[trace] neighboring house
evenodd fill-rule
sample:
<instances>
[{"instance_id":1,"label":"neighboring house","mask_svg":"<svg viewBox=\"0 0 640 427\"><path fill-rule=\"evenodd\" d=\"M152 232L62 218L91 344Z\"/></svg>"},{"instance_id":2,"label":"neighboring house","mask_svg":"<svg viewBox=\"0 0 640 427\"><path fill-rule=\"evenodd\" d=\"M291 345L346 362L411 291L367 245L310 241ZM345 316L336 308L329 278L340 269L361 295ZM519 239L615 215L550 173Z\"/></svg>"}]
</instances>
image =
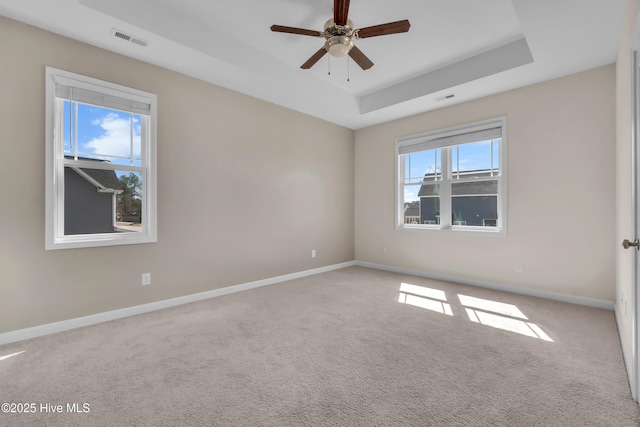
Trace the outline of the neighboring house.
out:
<instances>
[{"instance_id":1,"label":"neighboring house","mask_svg":"<svg viewBox=\"0 0 640 427\"><path fill-rule=\"evenodd\" d=\"M418 201L413 202L405 203L404 218L404 224L420 224L420 202Z\"/></svg>"},{"instance_id":2,"label":"neighboring house","mask_svg":"<svg viewBox=\"0 0 640 427\"><path fill-rule=\"evenodd\" d=\"M460 179L476 178L478 181L465 180L452 184L452 223L456 225L477 226L497 226L497 181L481 179L491 177L491 170L475 170L458 173ZM440 224L440 208L439 185L433 174L426 174L424 180L426 184L422 185L418 195L420 199L419 206L419 224Z\"/></svg>"},{"instance_id":3,"label":"neighboring house","mask_svg":"<svg viewBox=\"0 0 640 427\"><path fill-rule=\"evenodd\" d=\"M65 185L64 210L65 235L104 233L116 232L116 196L122 192L119 181L114 171L108 170L69 167L65 167ZM83 158L82 160L101 162L103 160L87 159Z\"/></svg>"}]
</instances>

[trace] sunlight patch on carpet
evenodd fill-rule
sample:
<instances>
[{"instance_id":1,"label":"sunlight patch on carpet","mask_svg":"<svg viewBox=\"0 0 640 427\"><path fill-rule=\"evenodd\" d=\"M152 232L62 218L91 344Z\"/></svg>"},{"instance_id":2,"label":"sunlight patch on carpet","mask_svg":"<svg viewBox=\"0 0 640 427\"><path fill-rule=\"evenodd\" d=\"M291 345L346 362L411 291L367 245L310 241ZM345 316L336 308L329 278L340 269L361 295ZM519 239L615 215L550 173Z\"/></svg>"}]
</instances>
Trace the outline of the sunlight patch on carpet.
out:
<instances>
[{"instance_id":1,"label":"sunlight patch on carpet","mask_svg":"<svg viewBox=\"0 0 640 427\"><path fill-rule=\"evenodd\" d=\"M447 299L445 292L441 290L411 284L402 282L400 286L398 301L400 303L409 305L451 316L453 316L453 312L450 304L446 303Z\"/></svg>"},{"instance_id":2,"label":"sunlight patch on carpet","mask_svg":"<svg viewBox=\"0 0 640 427\"><path fill-rule=\"evenodd\" d=\"M25 353L25 351L20 351L15 353L3 356L0 356L0 361L2 361L10 358L14 356L16 356L20 354Z\"/></svg>"},{"instance_id":3,"label":"sunlight patch on carpet","mask_svg":"<svg viewBox=\"0 0 640 427\"><path fill-rule=\"evenodd\" d=\"M534 338L549 342L555 342L536 324L528 321L529 319L517 306L512 304L460 294L457 295L460 305L455 304L447 299L445 291L402 282L399 289L398 303L404 304L450 316L454 316L454 310L452 303L456 308L456 312L466 312L468 319L472 322Z\"/></svg>"},{"instance_id":4,"label":"sunlight patch on carpet","mask_svg":"<svg viewBox=\"0 0 640 427\"><path fill-rule=\"evenodd\" d=\"M401 292L399 295L398 302L429 310L450 316L453 316L453 313L450 304L439 301L410 294L406 294Z\"/></svg>"},{"instance_id":5,"label":"sunlight patch on carpet","mask_svg":"<svg viewBox=\"0 0 640 427\"><path fill-rule=\"evenodd\" d=\"M529 320L516 305L510 304L458 294L458 297L467 314L470 321L492 327L543 340L549 342L554 342L537 324L524 321Z\"/></svg>"},{"instance_id":6,"label":"sunlight patch on carpet","mask_svg":"<svg viewBox=\"0 0 640 427\"><path fill-rule=\"evenodd\" d=\"M432 299L443 301L447 301L446 295L444 291L421 286L414 285L402 282L399 291L405 293L414 294L414 295L426 297Z\"/></svg>"},{"instance_id":7,"label":"sunlight patch on carpet","mask_svg":"<svg viewBox=\"0 0 640 427\"><path fill-rule=\"evenodd\" d=\"M527 316L522 313L517 306L510 304L484 299L458 294L459 300L463 306L482 310L483 311L496 313L507 316L528 320Z\"/></svg>"},{"instance_id":8,"label":"sunlight patch on carpet","mask_svg":"<svg viewBox=\"0 0 640 427\"><path fill-rule=\"evenodd\" d=\"M531 337L542 339L546 341L552 342L554 341L535 324L517 319L507 317L468 308L465 309L469 318L472 322L512 332Z\"/></svg>"}]
</instances>

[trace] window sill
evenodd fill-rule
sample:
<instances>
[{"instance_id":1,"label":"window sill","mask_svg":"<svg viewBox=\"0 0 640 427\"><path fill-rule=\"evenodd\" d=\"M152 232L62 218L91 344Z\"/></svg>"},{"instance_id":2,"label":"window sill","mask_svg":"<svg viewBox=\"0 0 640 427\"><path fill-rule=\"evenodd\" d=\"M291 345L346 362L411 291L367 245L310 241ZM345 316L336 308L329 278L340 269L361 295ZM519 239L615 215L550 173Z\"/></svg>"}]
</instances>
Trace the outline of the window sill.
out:
<instances>
[{"instance_id":1,"label":"window sill","mask_svg":"<svg viewBox=\"0 0 640 427\"><path fill-rule=\"evenodd\" d=\"M135 233L137 235L127 234L113 234L98 234L88 237L87 235L67 236L55 239L55 241L46 241L46 250L51 250L96 247L122 245L136 244L153 243L157 242L157 237L152 235Z\"/></svg>"},{"instance_id":2,"label":"window sill","mask_svg":"<svg viewBox=\"0 0 640 427\"><path fill-rule=\"evenodd\" d=\"M395 227L397 231L437 232L482 235L489 235L506 236L506 230L501 228L493 227L485 227L451 226L446 227L437 225L419 225L403 224Z\"/></svg>"}]
</instances>

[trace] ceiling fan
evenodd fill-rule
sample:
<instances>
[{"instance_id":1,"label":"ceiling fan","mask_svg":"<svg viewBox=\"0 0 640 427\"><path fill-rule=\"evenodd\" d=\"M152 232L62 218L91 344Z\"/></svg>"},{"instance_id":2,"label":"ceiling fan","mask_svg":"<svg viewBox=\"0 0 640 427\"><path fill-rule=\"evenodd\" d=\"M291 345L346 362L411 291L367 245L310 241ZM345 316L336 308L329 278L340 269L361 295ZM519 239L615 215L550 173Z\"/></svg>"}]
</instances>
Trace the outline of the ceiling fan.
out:
<instances>
[{"instance_id":1,"label":"ceiling fan","mask_svg":"<svg viewBox=\"0 0 640 427\"><path fill-rule=\"evenodd\" d=\"M348 17L350 0L334 0L334 16L324 24L324 31L318 31L278 25L270 26L271 31L325 38L325 44L300 67L304 69L309 69L314 65L328 52L333 56L342 57L348 54L364 71L375 65L354 43L353 39L358 39L407 32L411 26L408 20L404 20L377 25L358 29L354 29L353 23Z\"/></svg>"}]
</instances>

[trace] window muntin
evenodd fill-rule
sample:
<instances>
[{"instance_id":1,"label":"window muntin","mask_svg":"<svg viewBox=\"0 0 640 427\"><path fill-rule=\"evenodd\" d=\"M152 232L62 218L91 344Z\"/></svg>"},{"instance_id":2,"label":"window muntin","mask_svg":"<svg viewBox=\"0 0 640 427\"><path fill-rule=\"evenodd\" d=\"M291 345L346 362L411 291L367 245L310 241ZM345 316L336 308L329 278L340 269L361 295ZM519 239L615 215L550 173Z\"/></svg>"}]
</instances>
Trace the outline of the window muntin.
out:
<instances>
[{"instance_id":1,"label":"window muntin","mask_svg":"<svg viewBox=\"0 0 640 427\"><path fill-rule=\"evenodd\" d=\"M505 163L504 118L400 139L396 141L396 151L398 170L404 171L398 177L397 228L473 230L480 231L502 232L506 230L504 197L506 193L504 167Z\"/></svg>"},{"instance_id":2,"label":"window muntin","mask_svg":"<svg viewBox=\"0 0 640 427\"><path fill-rule=\"evenodd\" d=\"M156 153L156 95L47 67L47 174L46 249L54 249L152 242L156 241Z\"/></svg>"}]
</instances>

